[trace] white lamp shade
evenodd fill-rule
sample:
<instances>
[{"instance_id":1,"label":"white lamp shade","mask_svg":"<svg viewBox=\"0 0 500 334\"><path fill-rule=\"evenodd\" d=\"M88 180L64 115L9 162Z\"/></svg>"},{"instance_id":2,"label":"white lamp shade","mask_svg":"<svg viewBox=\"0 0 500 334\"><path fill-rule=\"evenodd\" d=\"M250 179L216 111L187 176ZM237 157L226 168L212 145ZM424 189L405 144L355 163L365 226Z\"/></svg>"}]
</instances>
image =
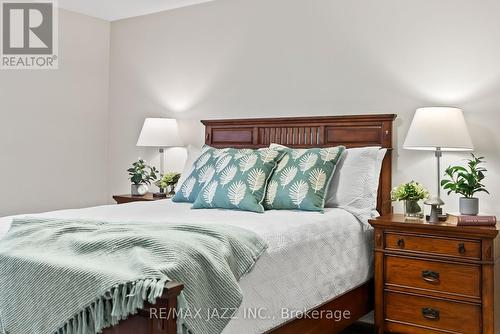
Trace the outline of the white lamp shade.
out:
<instances>
[{"instance_id":1,"label":"white lamp shade","mask_svg":"<svg viewBox=\"0 0 500 334\"><path fill-rule=\"evenodd\" d=\"M412 150L435 150L439 148L443 151L468 151L473 150L473 145L465 121L462 110L457 108L443 107L428 107L417 109L404 143L404 148Z\"/></svg>"},{"instance_id":2,"label":"white lamp shade","mask_svg":"<svg viewBox=\"0 0 500 334\"><path fill-rule=\"evenodd\" d=\"M183 146L179 133L176 119L160 118L146 118L144 122L143 127L137 142L137 146L152 147L174 147Z\"/></svg>"}]
</instances>

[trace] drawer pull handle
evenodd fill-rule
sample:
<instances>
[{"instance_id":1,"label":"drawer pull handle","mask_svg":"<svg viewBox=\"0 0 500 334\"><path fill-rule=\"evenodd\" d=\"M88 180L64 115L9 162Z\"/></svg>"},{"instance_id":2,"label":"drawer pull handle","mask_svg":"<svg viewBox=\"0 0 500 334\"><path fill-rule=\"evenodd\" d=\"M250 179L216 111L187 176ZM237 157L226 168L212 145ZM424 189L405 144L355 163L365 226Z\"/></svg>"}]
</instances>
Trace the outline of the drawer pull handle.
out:
<instances>
[{"instance_id":1,"label":"drawer pull handle","mask_svg":"<svg viewBox=\"0 0 500 334\"><path fill-rule=\"evenodd\" d=\"M439 283L440 281L440 276L439 272L429 271L431 270L425 270L427 271L422 271L422 277L424 281L431 283Z\"/></svg>"},{"instance_id":2,"label":"drawer pull handle","mask_svg":"<svg viewBox=\"0 0 500 334\"><path fill-rule=\"evenodd\" d=\"M464 255L466 252L465 244L461 243L460 243L458 247L458 250L461 255Z\"/></svg>"},{"instance_id":3,"label":"drawer pull handle","mask_svg":"<svg viewBox=\"0 0 500 334\"><path fill-rule=\"evenodd\" d=\"M405 243L404 238L403 240L402 238L398 240L397 244L399 248L404 249L405 247Z\"/></svg>"},{"instance_id":4,"label":"drawer pull handle","mask_svg":"<svg viewBox=\"0 0 500 334\"><path fill-rule=\"evenodd\" d=\"M432 308L422 308L422 314L424 318L431 320L439 320L440 318L440 311Z\"/></svg>"}]
</instances>

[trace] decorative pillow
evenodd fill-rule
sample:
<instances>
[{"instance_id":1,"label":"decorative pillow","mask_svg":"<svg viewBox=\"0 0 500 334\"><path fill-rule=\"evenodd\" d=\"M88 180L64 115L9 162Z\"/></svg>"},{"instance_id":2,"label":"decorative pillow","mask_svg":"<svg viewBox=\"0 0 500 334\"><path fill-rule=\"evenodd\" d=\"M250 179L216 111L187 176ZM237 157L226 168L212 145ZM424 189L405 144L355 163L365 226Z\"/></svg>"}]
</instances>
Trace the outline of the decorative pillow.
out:
<instances>
[{"instance_id":1,"label":"decorative pillow","mask_svg":"<svg viewBox=\"0 0 500 334\"><path fill-rule=\"evenodd\" d=\"M262 203L264 199L268 180L284 153L272 148L265 148L257 150L246 149L240 150L234 149L230 149L220 156L215 163L215 174L212 180L206 184L200 192L193 206L194 209L205 208L219 208L232 209L262 213L264 210Z\"/></svg>"},{"instance_id":2,"label":"decorative pillow","mask_svg":"<svg viewBox=\"0 0 500 334\"><path fill-rule=\"evenodd\" d=\"M225 152L229 150L228 148L220 149L215 148L205 145L202 149L200 155L191 166L191 170L185 178L172 200L175 202L186 202L193 203L196 199L201 189L211 181L216 171L216 163L219 157L225 154Z\"/></svg>"},{"instance_id":3,"label":"decorative pillow","mask_svg":"<svg viewBox=\"0 0 500 334\"><path fill-rule=\"evenodd\" d=\"M354 210L367 210L371 211L376 209L377 193L378 189L381 166L386 150L375 146L373 147L353 148L347 149L339 162L338 167L331 182L326 204L327 207L351 208Z\"/></svg>"},{"instance_id":4,"label":"decorative pillow","mask_svg":"<svg viewBox=\"0 0 500 334\"><path fill-rule=\"evenodd\" d=\"M339 159L346 147L341 146L326 148L296 149L292 149L279 145L274 144L270 146L274 148L280 147L286 152L277 167L269 182L265 202L265 209L295 209L307 211L323 211L328 188Z\"/></svg>"},{"instance_id":5,"label":"decorative pillow","mask_svg":"<svg viewBox=\"0 0 500 334\"><path fill-rule=\"evenodd\" d=\"M377 196L382 163L388 149L378 147L348 148L338 165L338 167L331 182L325 207L336 207L341 208L353 214L363 225L365 229L371 228L367 220L378 215L376 210L377 204Z\"/></svg>"},{"instance_id":6,"label":"decorative pillow","mask_svg":"<svg viewBox=\"0 0 500 334\"><path fill-rule=\"evenodd\" d=\"M179 192L181 187L186 179L189 177L192 171L192 167L195 161L200 157L202 149L204 148L201 147L192 145L188 145L187 148L187 156L183 171L179 180L175 188L175 192Z\"/></svg>"}]
</instances>

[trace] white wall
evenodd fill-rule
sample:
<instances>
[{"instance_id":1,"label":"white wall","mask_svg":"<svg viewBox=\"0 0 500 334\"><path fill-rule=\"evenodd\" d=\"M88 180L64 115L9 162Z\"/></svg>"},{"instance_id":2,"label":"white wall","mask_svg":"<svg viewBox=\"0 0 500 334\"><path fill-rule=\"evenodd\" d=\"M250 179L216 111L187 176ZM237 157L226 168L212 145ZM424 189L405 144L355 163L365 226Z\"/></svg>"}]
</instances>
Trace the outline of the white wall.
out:
<instances>
[{"instance_id":1,"label":"white wall","mask_svg":"<svg viewBox=\"0 0 500 334\"><path fill-rule=\"evenodd\" d=\"M60 58L58 70L16 71L0 70L0 216L19 213L35 212L74 207L81 207L106 203L108 191L107 171L109 60L109 22L63 10L59 11Z\"/></svg>"},{"instance_id":2,"label":"white wall","mask_svg":"<svg viewBox=\"0 0 500 334\"><path fill-rule=\"evenodd\" d=\"M154 150L136 148L135 144L144 118L150 116L181 118L187 141L201 143L203 138L198 119L215 118L356 114L361 113L397 113L399 117L395 124L394 184L415 179L435 189L434 159L431 153L406 151L401 147L415 109L426 105L450 105L463 107L478 154L487 156L489 171L487 185L492 192L491 196L482 196L482 210L500 215L496 203L500 197L500 93L500 2L493 0L476 1L464 0L349 0L219 0L209 3L111 23L110 100L110 193L127 192L129 187L124 169L139 155L149 159L157 159ZM181 169L182 153L171 154L170 169ZM445 154L444 164L461 161L465 154ZM458 200L446 198L448 211L456 210Z\"/></svg>"}]
</instances>

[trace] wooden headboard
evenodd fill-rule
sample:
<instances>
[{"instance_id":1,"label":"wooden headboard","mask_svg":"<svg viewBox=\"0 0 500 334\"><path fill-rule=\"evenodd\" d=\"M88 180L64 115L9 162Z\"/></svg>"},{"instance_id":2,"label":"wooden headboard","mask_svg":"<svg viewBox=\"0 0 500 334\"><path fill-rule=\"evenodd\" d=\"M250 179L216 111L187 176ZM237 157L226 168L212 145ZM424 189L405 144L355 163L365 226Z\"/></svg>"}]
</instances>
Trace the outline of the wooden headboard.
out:
<instances>
[{"instance_id":1,"label":"wooden headboard","mask_svg":"<svg viewBox=\"0 0 500 334\"><path fill-rule=\"evenodd\" d=\"M379 185L377 210L382 214L391 213L391 201L390 194L392 183L392 127L396 114L374 114L368 115L305 117L265 118L245 119L207 120L201 121L205 126L205 143L214 147L230 147L253 148L268 147L272 142L296 148L321 147L343 145L349 148L355 147L380 146L389 149L383 163Z\"/></svg>"}]
</instances>

